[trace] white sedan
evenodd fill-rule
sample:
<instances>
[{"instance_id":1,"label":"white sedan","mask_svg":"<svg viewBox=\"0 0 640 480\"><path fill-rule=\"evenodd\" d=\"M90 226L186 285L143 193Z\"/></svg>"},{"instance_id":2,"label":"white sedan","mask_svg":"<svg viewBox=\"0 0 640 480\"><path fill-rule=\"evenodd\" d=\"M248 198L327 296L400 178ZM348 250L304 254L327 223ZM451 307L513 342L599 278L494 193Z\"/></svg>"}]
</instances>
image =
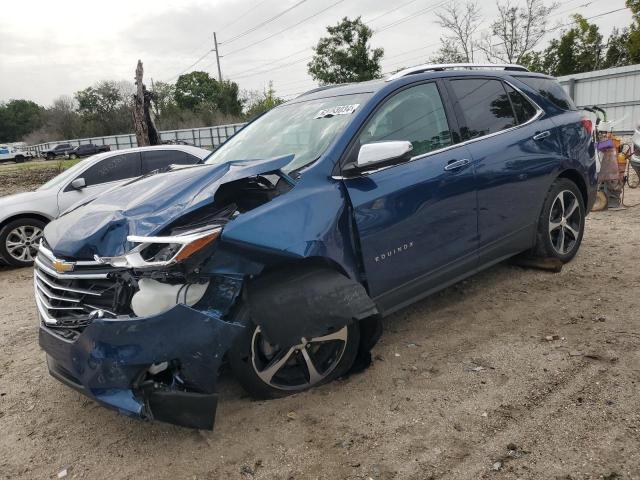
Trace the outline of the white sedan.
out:
<instances>
[{"instance_id":1,"label":"white sedan","mask_svg":"<svg viewBox=\"0 0 640 480\"><path fill-rule=\"evenodd\" d=\"M211 152L201 148L184 145L161 145L163 146L141 147L103 153L88 157L49 181L33 192L21 193L0 198L0 260L13 266L27 266L32 264L44 226L74 204L93 197L110 188L129 179L175 164L187 165L197 163L207 157Z\"/></svg>"}]
</instances>

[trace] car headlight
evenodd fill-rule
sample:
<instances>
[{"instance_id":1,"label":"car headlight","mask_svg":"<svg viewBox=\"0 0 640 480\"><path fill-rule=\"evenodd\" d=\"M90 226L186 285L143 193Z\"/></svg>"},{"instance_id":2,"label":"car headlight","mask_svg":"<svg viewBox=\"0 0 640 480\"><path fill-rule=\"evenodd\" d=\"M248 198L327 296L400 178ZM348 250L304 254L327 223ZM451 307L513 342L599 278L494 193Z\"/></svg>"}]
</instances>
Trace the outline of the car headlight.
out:
<instances>
[{"instance_id":1,"label":"car headlight","mask_svg":"<svg viewBox=\"0 0 640 480\"><path fill-rule=\"evenodd\" d=\"M180 235L151 237L131 235L127 237L128 242L140 244L122 256L108 257L94 256L96 261L120 268L134 268L139 269L165 267L178 263L190 257L215 241L220 235L223 227L216 227L187 232Z\"/></svg>"}]
</instances>

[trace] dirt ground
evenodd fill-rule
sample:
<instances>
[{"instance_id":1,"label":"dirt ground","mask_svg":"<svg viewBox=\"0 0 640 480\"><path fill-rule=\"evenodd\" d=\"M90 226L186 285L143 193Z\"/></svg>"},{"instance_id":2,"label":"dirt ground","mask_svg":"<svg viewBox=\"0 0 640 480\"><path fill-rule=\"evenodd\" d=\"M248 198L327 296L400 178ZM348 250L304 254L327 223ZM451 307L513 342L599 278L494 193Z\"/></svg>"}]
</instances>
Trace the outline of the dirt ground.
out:
<instances>
[{"instance_id":1,"label":"dirt ground","mask_svg":"<svg viewBox=\"0 0 640 480\"><path fill-rule=\"evenodd\" d=\"M66 478L327 479L640 479L640 306L640 207L590 215L581 252L559 275L502 264L385 319L385 334L374 350L375 362L364 372L302 394L267 402L250 400L231 378L224 378L215 431L202 432L130 419L101 407L49 377L37 340L37 324L30 269L0 271L0 478L54 478L66 469ZM640 202L638 194L627 197L629 203Z\"/></svg>"}]
</instances>

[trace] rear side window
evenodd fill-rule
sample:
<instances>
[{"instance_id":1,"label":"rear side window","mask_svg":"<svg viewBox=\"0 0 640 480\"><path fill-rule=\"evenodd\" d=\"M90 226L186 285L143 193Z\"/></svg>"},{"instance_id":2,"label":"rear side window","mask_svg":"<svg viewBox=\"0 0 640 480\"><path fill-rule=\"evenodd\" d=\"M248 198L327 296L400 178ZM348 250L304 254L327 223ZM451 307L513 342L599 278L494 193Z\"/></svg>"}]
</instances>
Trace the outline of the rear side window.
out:
<instances>
[{"instance_id":1,"label":"rear side window","mask_svg":"<svg viewBox=\"0 0 640 480\"><path fill-rule=\"evenodd\" d=\"M538 92L545 98L558 107L564 110L577 110L577 107L571 98L558 82L554 79L535 77L525 77L517 76L516 78Z\"/></svg>"},{"instance_id":2,"label":"rear side window","mask_svg":"<svg viewBox=\"0 0 640 480\"><path fill-rule=\"evenodd\" d=\"M116 155L103 160L94 165L81 174L80 177L84 178L87 186L95 185L132 178L140 175L140 166L139 153L133 153Z\"/></svg>"},{"instance_id":3,"label":"rear side window","mask_svg":"<svg viewBox=\"0 0 640 480\"><path fill-rule=\"evenodd\" d=\"M456 111L461 118L461 132L463 140L467 140L495 133L515 126L517 121L509 99L501 81L493 79L463 79L449 81L455 97L454 104Z\"/></svg>"},{"instance_id":4,"label":"rear side window","mask_svg":"<svg viewBox=\"0 0 640 480\"><path fill-rule=\"evenodd\" d=\"M524 96L507 84L504 84L515 112L517 120L519 124L525 123L531 119L537 114L537 110Z\"/></svg>"},{"instance_id":5,"label":"rear side window","mask_svg":"<svg viewBox=\"0 0 640 480\"><path fill-rule=\"evenodd\" d=\"M418 156L451 145L452 140L443 105L437 86L433 83L427 83L402 90L387 101L370 120L359 137L359 145L380 141L399 140L405 140L411 142L413 146L412 156Z\"/></svg>"},{"instance_id":6,"label":"rear side window","mask_svg":"<svg viewBox=\"0 0 640 480\"><path fill-rule=\"evenodd\" d=\"M194 164L198 162L198 158L185 152L177 150L151 150L142 152L142 174L146 174L152 171L168 167L169 165L176 164Z\"/></svg>"}]
</instances>

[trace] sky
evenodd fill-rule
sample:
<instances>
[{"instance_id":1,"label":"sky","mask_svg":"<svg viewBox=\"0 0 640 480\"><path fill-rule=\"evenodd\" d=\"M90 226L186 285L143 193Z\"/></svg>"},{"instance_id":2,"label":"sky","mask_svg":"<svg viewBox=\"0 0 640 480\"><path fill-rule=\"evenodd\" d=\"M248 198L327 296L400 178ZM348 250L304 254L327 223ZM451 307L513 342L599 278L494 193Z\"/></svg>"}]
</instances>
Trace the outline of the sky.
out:
<instances>
[{"instance_id":1,"label":"sky","mask_svg":"<svg viewBox=\"0 0 640 480\"><path fill-rule=\"evenodd\" d=\"M435 22L434 8L449 2L438 0L256 0L111 0L107 2L84 0L4 0L3 5L3 24L0 30L0 101L21 98L29 99L46 106L61 95L69 95L102 80L133 80L137 59L143 60L147 86L153 81L174 81L180 73L192 70L204 70L217 77L217 70L213 50L213 31L217 32L223 79L235 80L242 90L263 90L271 80L278 94L287 98L315 86L306 71L312 48L326 32L326 26L335 24L343 17L361 16L375 32L371 41L372 47L384 47L383 72L422 63L438 49L440 37L446 34ZM574 12L590 17L625 7L624 0L593 1L585 0L562 0L548 27L569 23ZM606 37L615 26L627 26L631 20L631 14L627 9L592 19ZM495 1L479 0L483 18L482 28L486 30L496 14ZM541 47L559 33L557 29L544 37Z\"/></svg>"}]
</instances>

